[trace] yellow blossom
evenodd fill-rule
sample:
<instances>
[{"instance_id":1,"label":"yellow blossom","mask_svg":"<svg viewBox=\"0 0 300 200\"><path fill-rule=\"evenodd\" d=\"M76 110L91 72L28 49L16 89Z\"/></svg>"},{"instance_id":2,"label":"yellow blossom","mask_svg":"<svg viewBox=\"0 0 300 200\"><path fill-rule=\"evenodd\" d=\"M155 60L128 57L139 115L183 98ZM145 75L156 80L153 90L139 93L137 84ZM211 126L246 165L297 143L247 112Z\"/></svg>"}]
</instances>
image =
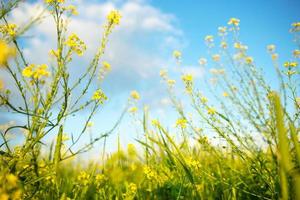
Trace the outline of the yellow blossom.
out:
<instances>
[{"instance_id":1,"label":"yellow blossom","mask_svg":"<svg viewBox=\"0 0 300 200\"><path fill-rule=\"evenodd\" d=\"M77 10L76 6L72 5L70 5L64 8L68 11L70 11L71 14L75 16L79 14Z\"/></svg>"},{"instance_id":2,"label":"yellow blossom","mask_svg":"<svg viewBox=\"0 0 300 200\"><path fill-rule=\"evenodd\" d=\"M220 61L220 55L218 54L214 54L212 57L212 59L216 62Z\"/></svg>"},{"instance_id":3,"label":"yellow blossom","mask_svg":"<svg viewBox=\"0 0 300 200\"><path fill-rule=\"evenodd\" d=\"M297 97L296 99L296 103L299 108L300 108L300 97Z\"/></svg>"},{"instance_id":4,"label":"yellow blossom","mask_svg":"<svg viewBox=\"0 0 300 200\"><path fill-rule=\"evenodd\" d=\"M211 107L208 107L207 111L209 115L213 115L217 113L216 112L215 108Z\"/></svg>"},{"instance_id":5,"label":"yellow blossom","mask_svg":"<svg viewBox=\"0 0 300 200\"><path fill-rule=\"evenodd\" d=\"M206 102L207 104L208 100L206 97L202 96L200 98L201 103L205 104Z\"/></svg>"},{"instance_id":6,"label":"yellow blossom","mask_svg":"<svg viewBox=\"0 0 300 200\"><path fill-rule=\"evenodd\" d=\"M271 59L273 60L277 60L278 58L278 54L274 53L272 54L271 55Z\"/></svg>"},{"instance_id":7,"label":"yellow blossom","mask_svg":"<svg viewBox=\"0 0 300 200\"><path fill-rule=\"evenodd\" d=\"M154 119L151 121L151 122L153 126L159 126L160 124L158 120Z\"/></svg>"},{"instance_id":8,"label":"yellow blossom","mask_svg":"<svg viewBox=\"0 0 300 200\"><path fill-rule=\"evenodd\" d=\"M297 67L298 65L298 63L296 62L285 62L284 65L284 67L288 68L289 67Z\"/></svg>"},{"instance_id":9,"label":"yellow blossom","mask_svg":"<svg viewBox=\"0 0 300 200\"><path fill-rule=\"evenodd\" d=\"M128 109L130 110L127 110L131 113L136 113L138 110L139 109L135 106Z\"/></svg>"},{"instance_id":10,"label":"yellow blossom","mask_svg":"<svg viewBox=\"0 0 300 200\"><path fill-rule=\"evenodd\" d=\"M224 35L222 34L226 33L227 29L227 27L218 27L218 30L221 35Z\"/></svg>"},{"instance_id":11,"label":"yellow blossom","mask_svg":"<svg viewBox=\"0 0 300 200\"><path fill-rule=\"evenodd\" d=\"M101 89L97 89L99 90L95 91L92 97L92 100L94 100L100 103L101 104L103 104L105 100L106 101L108 99L107 97Z\"/></svg>"},{"instance_id":12,"label":"yellow blossom","mask_svg":"<svg viewBox=\"0 0 300 200\"><path fill-rule=\"evenodd\" d=\"M276 47L275 45L271 44L267 46L267 50L270 52L274 52Z\"/></svg>"},{"instance_id":13,"label":"yellow blossom","mask_svg":"<svg viewBox=\"0 0 300 200\"><path fill-rule=\"evenodd\" d=\"M130 94L131 98L132 98L136 100L139 100L140 98L140 96L138 92L134 90L133 92L132 90Z\"/></svg>"},{"instance_id":14,"label":"yellow blossom","mask_svg":"<svg viewBox=\"0 0 300 200\"><path fill-rule=\"evenodd\" d=\"M293 51L293 56L296 58L300 58L300 50L298 49L297 49Z\"/></svg>"},{"instance_id":15,"label":"yellow blossom","mask_svg":"<svg viewBox=\"0 0 300 200\"><path fill-rule=\"evenodd\" d=\"M0 81L0 91L3 90L4 86L4 83L1 79Z\"/></svg>"},{"instance_id":16,"label":"yellow blossom","mask_svg":"<svg viewBox=\"0 0 300 200\"><path fill-rule=\"evenodd\" d=\"M200 58L199 60L199 64L203 66L207 64L207 59L205 58Z\"/></svg>"},{"instance_id":17,"label":"yellow blossom","mask_svg":"<svg viewBox=\"0 0 300 200\"><path fill-rule=\"evenodd\" d=\"M160 77L164 78L167 77L168 73L168 71L164 69L160 70Z\"/></svg>"},{"instance_id":18,"label":"yellow blossom","mask_svg":"<svg viewBox=\"0 0 300 200\"><path fill-rule=\"evenodd\" d=\"M90 121L87 123L87 127L91 127L95 124L94 123Z\"/></svg>"},{"instance_id":19,"label":"yellow blossom","mask_svg":"<svg viewBox=\"0 0 300 200\"><path fill-rule=\"evenodd\" d=\"M187 120L183 118L179 118L181 119L177 119L176 123L176 127L181 127L179 128L185 129L187 126Z\"/></svg>"},{"instance_id":20,"label":"yellow blossom","mask_svg":"<svg viewBox=\"0 0 300 200\"><path fill-rule=\"evenodd\" d=\"M226 92L222 92L224 93L222 94L224 97L228 97L230 95Z\"/></svg>"},{"instance_id":21,"label":"yellow blossom","mask_svg":"<svg viewBox=\"0 0 300 200\"><path fill-rule=\"evenodd\" d=\"M220 48L226 49L228 45L227 44L225 41L222 41L220 45L222 47Z\"/></svg>"},{"instance_id":22,"label":"yellow blossom","mask_svg":"<svg viewBox=\"0 0 300 200\"><path fill-rule=\"evenodd\" d=\"M105 70L106 71L110 71L111 70L111 66L108 62L104 61L102 64L102 65Z\"/></svg>"},{"instance_id":23,"label":"yellow blossom","mask_svg":"<svg viewBox=\"0 0 300 200\"><path fill-rule=\"evenodd\" d=\"M114 10L110 11L110 12L107 17L108 23L111 25L118 25L120 22L121 16L119 12L115 10Z\"/></svg>"},{"instance_id":24,"label":"yellow blossom","mask_svg":"<svg viewBox=\"0 0 300 200\"><path fill-rule=\"evenodd\" d=\"M9 47L4 41L0 40L0 67L6 64L9 58L10 58L14 57L16 53L14 48Z\"/></svg>"},{"instance_id":25,"label":"yellow blossom","mask_svg":"<svg viewBox=\"0 0 300 200\"><path fill-rule=\"evenodd\" d=\"M175 85L176 81L172 79L168 79L167 82L168 85L171 86Z\"/></svg>"},{"instance_id":26,"label":"yellow blossom","mask_svg":"<svg viewBox=\"0 0 300 200\"><path fill-rule=\"evenodd\" d=\"M82 56L84 51L86 50L86 46L84 42L74 33L72 33L68 38L65 43L65 45L69 46L71 50L77 54L78 56Z\"/></svg>"},{"instance_id":27,"label":"yellow blossom","mask_svg":"<svg viewBox=\"0 0 300 200\"><path fill-rule=\"evenodd\" d=\"M181 58L182 54L180 51L176 50L174 50L173 53L174 58L179 59Z\"/></svg>"},{"instance_id":28,"label":"yellow blossom","mask_svg":"<svg viewBox=\"0 0 300 200\"><path fill-rule=\"evenodd\" d=\"M251 57L247 57L246 56L245 61L247 64L252 64L253 62L253 58Z\"/></svg>"},{"instance_id":29,"label":"yellow blossom","mask_svg":"<svg viewBox=\"0 0 300 200\"><path fill-rule=\"evenodd\" d=\"M230 18L230 21L229 19L228 24L231 25L231 24L235 26L238 26L240 22L240 20L236 18Z\"/></svg>"},{"instance_id":30,"label":"yellow blossom","mask_svg":"<svg viewBox=\"0 0 300 200\"><path fill-rule=\"evenodd\" d=\"M35 66L34 64L31 64L29 65L23 69L22 74L24 77L28 77L28 78L32 76L33 74L33 70Z\"/></svg>"},{"instance_id":31,"label":"yellow blossom","mask_svg":"<svg viewBox=\"0 0 300 200\"><path fill-rule=\"evenodd\" d=\"M5 25L0 25L0 32L5 35L12 36L10 37L15 37L16 35L16 29L17 25L15 24L3 24Z\"/></svg>"},{"instance_id":32,"label":"yellow blossom","mask_svg":"<svg viewBox=\"0 0 300 200\"><path fill-rule=\"evenodd\" d=\"M213 42L214 38L212 35L208 35L205 37L205 41L210 43Z\"/></svg>"},{"instance_id":33,"label":"yellow blossom","mask_svg":"<svg viewBox=\"0 0 300 200\"><path fill-rule=\"evenodd\" d=\"M9 185L13 186L14 188L17 184L18 179L17 176L16 176L12 174L8 174L7 176L6 174L6 179Z\"/></svg>"}]
</instances>

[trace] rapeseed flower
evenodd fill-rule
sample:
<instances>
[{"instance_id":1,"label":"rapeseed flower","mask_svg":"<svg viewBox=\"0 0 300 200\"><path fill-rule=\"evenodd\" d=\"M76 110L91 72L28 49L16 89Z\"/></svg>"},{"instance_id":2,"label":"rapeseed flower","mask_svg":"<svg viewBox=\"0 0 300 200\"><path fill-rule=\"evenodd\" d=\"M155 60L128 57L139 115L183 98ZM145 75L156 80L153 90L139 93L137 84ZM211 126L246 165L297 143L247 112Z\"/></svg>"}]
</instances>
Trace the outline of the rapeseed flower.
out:
<instances>
[{"instance_id":1,"label":"rapeseed flower","mask_svg":"<svg viewBox=\"0 0 300 200\"><path fill-rule=\"evenodd\" d=\"M119 25L121 17L122 17L118 11L114 10L112 10L107 16L108 23L113 26L114 25Z\"/></svg>"},{"instance_id":2,"label":"rapeseed flower","mask_svg":"<svg viewBox=\"0 0 300 200\"><path fill-rule=\"evenodd\" d=\"M0 40L0 67L6 64L8 60L16 55L15 49L8 46L5 41Z\"/></svg>"},{"instance_id":3,"label":"rapeseed flower","mask_svg":"<svg viewBox=\"0 0 300 200\"><path fill-rule=\"evenodd\" d=\"M228 20L228 25L230 25L239 26L240 20L236 18L230 18L229 22Z\"/></svg>"},{"instance_id":4,"label":"rapeseed flower","mask_svg":"<svg viewBox=\"0 0 300 200\"><path fill-rule=\"evenodd\" d=\"M103 104L105 100L106 101L108 99L104 92L100 89L97 89L99 90L95 91L92 97L92 100L94 100L100 103L101 104Z\"/></svg>"},{"instance_id":5,"label":"rapeseed flower","mask_svg":"<svg viewBox=\"0 0 300 200\"><path fill-rule=\"evenodd\" d=\"M135 91L131 91L130 95L132 99L139 100L140 98L140 96L138 92L134 90Z\"/></svg>"},{"instance_id":6,"label":"rapeseed flower","mask_svg":"<svg viewBox=\"0 0 300 200\"><path fill-rule=\"evenodd\" d=\"M181 129L185 129L187 126L187 120L183 118L178 118L180 119L177 119L176 123L176 127L180 127Z\"/></svg>"}]
</instances>

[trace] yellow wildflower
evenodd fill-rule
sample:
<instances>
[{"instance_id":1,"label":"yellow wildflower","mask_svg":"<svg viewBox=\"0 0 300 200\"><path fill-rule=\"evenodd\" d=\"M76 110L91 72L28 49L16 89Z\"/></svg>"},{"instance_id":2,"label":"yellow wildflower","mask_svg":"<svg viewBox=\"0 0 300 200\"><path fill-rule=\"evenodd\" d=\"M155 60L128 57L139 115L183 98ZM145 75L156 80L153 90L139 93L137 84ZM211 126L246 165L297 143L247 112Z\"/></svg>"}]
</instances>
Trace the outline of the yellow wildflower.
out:
<instances>
[{"instance_id":1,"label":"yellow wildflower","mask_svg":"<svg viewBox=\"0 0 300 200\"><path fill-rule=\"evenodd\" d=\"M1 194L0 195L0 200L9 200L9 195L5 193Z\"/></svg>"},{"instance_id":2,"label":"yellow wildflower","mask_svg":"<svg viewBox=\"0 0 300 200\"><path fill-rule=\"evenodd\" d=\"M51 74L49 73L51 72L47 71L48 66L45 64L44 64L37 66L37 67L33 73L33 78L35 79L39 79L43 77L47 77Z\"/></svg>"},{"instance_id":3,"label":"yellow wildflower","mask_svg":"<svg viewBox=\"0 0 300 200\"><path fill-rule=\"evenodd\" d=\"M300 97L297 97L296 99L296 103L299 108L300 108Z\"/></svg>"},{"instance_id":4,"label":"yellow wildflower","mask_svg":"<svg viewBox=\"0 0 300 200\"><path fill-rule=\"evenodd\" d=\"M298 49L297 49L293 51L293 56L296 58L300 58L300 50Z\"/></svg>"},{"instance_id":5,"label":"yellow wildflower","mask_svg":"<svg viewBox=\"0 0 300 200\"><path fill-rule=\"evenodd\" d=\"M151 122L153 126L157 126L157 128L160 124L158 120L154 119L151 121Z\"/></svg>"},{"instance_id":6,"label":"yellow wildflower","mask_svg":"<svg viewBox=\"0 0 300 200\"><path fill-rule=\"evenodd\" d=\"M64 8L68 11L70 11L71 14L75 16L77 16L79 14L77 10L76 6L72 5L70 5Z\"/></svg>"},{"instance_id":7,"label":"yellow wildflower","mask_svg":"<svg viewBox=\"0 0 300 200\"><path fill-rule=\"evenodd\" d=\"M167 84L171 87L175 85L176 81L172 79L168 79L167 82Z\"/></svg>"},{"instance_id":8,"label":"yellow wildflower","mask_svg":"<svg viewBox=\"0 0 300 200\"><path fill-rule=\"evenodd\" d=\"M130 94L131 98L132 98L136 100L139 100L140 98L140 96L138 92L134 90L133 92L132 90Z\"/></svg>"},{"instance_id":9,"label":"yellow wildflower","mask_svg":"<svg viewBox=\"0 0 300 200\"><path fill-rule=\"evenodd\" d=\"M212 35L208 35L205 37L205 41L209 43L213 42L214 41L214 37Z\"/></svg>"},{"instance_id":10,"label":"yellow wildflower","mask_svg":"<svg viewBox=\"0 0 300 200\"><path fill-rule=\"evenodd\" d=\"M108 14L107 19L109 24L112 25L118 25L120 22L121 16L119 12L115 10L113 10Z\"/></svg>"},{"instance_id":11,"label":"yellow wildflower","mask_svg":"<svg viewBox=\"0 0 300 200\"><path fill-rule=\"evenodd\" d=\"M206 102L207 104L208 100L206 97L202 96L200 98L201 103L205 104Z\"/></svg>"},{"instance_id":12,"label":"yellow wildflower","mask_svg":"<svg viewBox=\"0 0 300 200\"><path fill-rule=\"evenodd\" d=\"M94 123L90 121L87 123L87 127L91 127L95 124Z\"/></svg>"},{"instance_id":13,"label":"yellow wildflower","mask_svg":"<svg viewBox=\"0 0 300 200\"><path fill-rule=\"evenodd\" d=\"M230 95L226 92L222 92L224 93L222 94L224 97L228 97Z\"/></svg>"},{"instance_id":14,"label":"yellow wildflower","mask_svg":"<svg viewBox=\"0 0 300 200\"><path fill-rule=\"evenodd\" d=\"M296 62L285 62L284 65L284 67L288 68L289 67L297 67L298 65L298 63Z\"/></svg>"},{"instance_id":15,"label":"yellow wildflower","mask_svg":"<svg viewBox=\"0 0 300 200\"><path fill-rule=\"evenodd\" d=\"M30 78L33 74L34 73L33 70L35 66L34 64L31 64L29 65L23 69L22 74L24 77Z\"/></svg>"},{"instance_id":16,"label":"yellow wildflower","mask_svg":"<svg viewBox=\"0 0 300 200\"><path fill-rule=\"evenodd\" d=\"M168 73L168 71L164 69L160 70L160 77L164 78L167 77Z\"/></svg>"},{"instance_id":17,"label":"yellow wildflower","mask_svg":"<svg viewBox=\"0 0 300 200\"><path fill-rule=\"evenodd\" d=\"M212 57L212 59L216 62L220 61L220 55L218 54L214 54Z\"/></svg>"},{"instance_id":18,"label":"yellow wildflower","mask_svg":"<svg viewBox=\"0 0 300 200\"><path fill-rule=\"evenodd\" d=\"M294 22L296 23L292 23L292 27L293 27L291 31L293 32L297 32L300 31L300 22Z\"/></svg>"},{"instance_id":19,"label":"yellow wildflower","mask_svg":"<svg viewBox=\"0 0 300 200\"><path fill-rule=\"evenodd\" d=\"M86 46L84 42L74 33L72 33L68 38L65 43L66 45L70 47L70 49L78 55L78 56L82 56L84 51L85 51L87 47Z\"/></svg>"},{"instance_id":20,"label":"yellow wildflower","mask_svg":"<svg viewBox=\"0 0 300 200\"><path fill-rule=\"evenodd\" d=\"M0 40L0 68L3 64L4 65L7 63L8 59L14 56L15 56L16 53L14 48L9 47L4 41Z\"/></svg>"},{"instance_id":21,"label":"yellow wildflower","mask_svg":"<svg viewBox=\"0 0 300 200\"><path fill-rule=\"evenodd\" d=\"M227 27L218 27L218 30L221 35L224 35L222 34L226 33L227 29Z\"/></svg>"},{"instance_id":22,"label":"yellow wildflower","mask_svg":"<svg viewBox=\"0 0 300 200\"><path fill-rule=\"evenodd\" d=\"M229 19L228 24L231 25L231 24L235 26L239 26L240 20L236 18L230 18L230 21Z\"/></svg>"},{"instance_id":23,"label":"yellow wildflower","mask_svg":"<svg viewBox=\"0 0 300 200\"><path fill-rule=\"evenodd\" d=\"M136 113L138 110L139 109L135 106L128 109L130 110L127 110L131 113Z\"/></svg>"},{"instance_id":24,"label":"yellow wildflower","mask_svg":"<svg viewBox=\"0 0 300 200\"><path fill-rule=\"evenodd\" d=\"M224 41L222 41L220 45L222 47L220 48L226 49L228 46L226 42Z\"/></svg>"},{"instance_id":25,"label":"yellow wildflower","mask_svg":"<svg viewBox=\"0 0 300 200\"><path fill-rule=\"evenodd\" d=\"M274 53L271 55L272 60L277 60L278 58L278 54Z\"/></svg>"},{"instance_id":26,"label":"yellow wildflower","mask_svg":"<svg viewBox=\"0 0 300 200\"><path fill-rule=\"evenodd\" d=\"M111 66L108 62L104 61L102 64L104 69L106 70L104 71L110 71L111 70Z\"/></svg>"},{"instance_id":27,"label":"yellow wildflower","mask_svg":"<svg viewBox=\"0 0 300 200\"><path fill-rule=\"evenodd\" d=\"M181 127L179 128L185 129L187 126L187 120L183 118L179 118L181 119L177 119L176 123L176 127Z\"/></svg>"},{"instance_id":28,"label":"yellow wildflower","mask_svg":"<svg viewBox=\"0 0 300 200\"><path fill-rule=\"evenodd\" d=\"M267 46L267 50L270 52L274 52L276 47L275 45L271 44Z\"/></svg>"},{"instance_id":29,"label":"yellow wildflower","mask_svg":"<svg viewBox=\"0 0 300 200\"><path fill-rule=\"evenodd\" d=\"M95 91L92 97L92 100L94 100L100 103L101 104L108 99L107 97L101 89L97 89L99 90Z\"/></svg>"},{"instance_id":30,"label":"yellow wildflower","mask_svg":"<svg viewBox=\"0 0 300 200\"><path fill-rule=\"evenodd\" d=\"M207 64L207 59L203 58L200 58L199 60L199 64L203 66Z\"/></svg>"},{"instance_id":31,"label":"yellow wildflower","mask_svg":"<svg viewBox=\"0 0 300 200\"><path fill-rule=\"evenodd\" d=\"M253 58L251 57L247 57L246 56L245 61L247 64L252 64L253 62Z\"/></svg>"},{"instance_id":32,"label":"yellow wildflower","mask_svg":"<svg viewBox=\"0 0 300 200\"><path fill-rule=\"evenodd\" d=\"M180 51L176 50L174 50L173 53L174 58L179 59L181 58L182 54Z\"/></svg>"},{"instance_id":33,"label":"yellow wildflower","mask_svg":"<svg viewBox=\"0 0 300 200\"><path fill-rule=\"evenodd\" d=\"M216 112L215 108L211 107L208 107L207 111L209 115L213 115L217 113Z\"/></svg>"},{"instance_id":34,"label":"yellow wildflower","mask_svg":"<svg viewBox=\"0 0 300 200\"><path fill-rule=\"evenodd\" d=\"M185 84L186 91L189 93L192 91L193 83L193 76L190 74L186 74L181 77L181 78Z\"/></svg>"},{"instance_id":35,"label":"yellow wildflower","mask_svg":"<svg viewBox=\"0 0 300 200\"><path fill-rule=\"evenodd\" d=\"M0 81L0 91L3 90L4 86L4 83L1 79Z\"/></svg>"},{"instance_id":36,"label":"yellow wildflower","mask_svg":"<svg viewBox=\"0 0 300 200\"><path fill-rule=\"evenodd\" d=\"M13 187L15 187L17 184L18 180L17 176L16 176L12 174L8 174L7 176L6 174L6 179L9 185Z\"/></svg>"},{"instance_id":37,"label":"yellow wildflower","mask_svg":"<svg viewBox=\"0 0 300 200\"><path fill-rule=\"evenodd\" d=\"M6 24L8 25L4 24L6 25L1 25L0 27L0 31L3 35L7 35L13 37L17 36L16 35L16 29L17 25L15 24Z\"/></svg>"}]
</instances>

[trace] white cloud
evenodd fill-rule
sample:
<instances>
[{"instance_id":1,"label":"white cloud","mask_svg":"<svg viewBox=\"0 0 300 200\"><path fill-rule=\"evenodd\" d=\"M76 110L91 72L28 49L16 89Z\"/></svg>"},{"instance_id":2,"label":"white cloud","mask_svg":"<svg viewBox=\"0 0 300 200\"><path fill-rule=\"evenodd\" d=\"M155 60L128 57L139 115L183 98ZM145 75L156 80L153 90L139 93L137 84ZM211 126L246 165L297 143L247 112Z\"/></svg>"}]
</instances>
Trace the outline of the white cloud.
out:
<instances>
[{"instance_id":1,"label":"white cloud","mask_svg":"<svg viewBox=\"0 0 300 200\"><path fill-rule=\"evenodd\" d=\"M107 79L108 85L115 84L119 90L130 89L140 84L146 79L150 79L157 76L159 69L168 65L168 54L162 55L161 50L171 53L174 48L182 48L184 38L181 30L176 27L176 18L174 15L165 13L144 1L113 1L101 3L94 1L78 1L77 5L80 15L73 18L69 24L69 31L77 33L86 43L88 47L85 59L80 61L76 59L76 64L81 64L85 66L92 56L100 42L101 35L103 30L102 26L105 21L107 15L111 10L115 9L119 10L122 15L121 23L112 33L105 55L103 59L107 60L112 63L113 70ZM30 62L48 62L48 50L55 47L55 28L53 20L49 13L46 13L47 17L39 24L27 33L25 52L26 57L30 58ZM28 17L38 13L42 10L42 5L38 3L33 4L29 3L22 3L22 5L12 13L12 20L19 24L24 23L23 19L28 19Z\"/></svg>"}]
</instances>

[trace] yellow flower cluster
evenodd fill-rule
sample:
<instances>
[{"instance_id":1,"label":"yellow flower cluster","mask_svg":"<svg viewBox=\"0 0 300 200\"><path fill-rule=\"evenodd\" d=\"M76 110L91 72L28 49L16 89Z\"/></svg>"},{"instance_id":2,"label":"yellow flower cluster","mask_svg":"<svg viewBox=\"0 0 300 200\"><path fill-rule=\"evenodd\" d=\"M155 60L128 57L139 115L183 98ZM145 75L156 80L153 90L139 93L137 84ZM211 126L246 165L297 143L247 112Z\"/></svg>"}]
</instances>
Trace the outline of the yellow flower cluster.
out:
<instances>
[{"instance_id":1,"label":"yellow flower cluster","mask_svg":"<svg viewBox=\"0 0 300 200\"><path fill-rule=\"evenodd\" d=\"M35 79L40 79L44 77L48 77L50 74L51 73L47 70L48 66L45 64L39 65L31 64L29 65L23 69L22 74L24 77L31 78L31 77Z\"/></svg>"},{"instance_id":2,"label":"yellow flower cluster","mask_svg":"<svg viewBox=\"0 0 300 200\"><path fill-rule=\"evenodd\" d=\"M156 172L149 167L147 166L146 165L143 169L144 173L145 174L147 179L150 180L155 181L157 179L158 175Z\"/></svg>"},{"instance_id":3,"label":"yellow flower cluster","mask_svg":"<svg viewBox=\"0 0 300 200\"><path fill-rule=\"evenodd\" d=\"M1 79L0 81L0 91L3 90L4 86L4 83Z\"/></svg>"},{"instance_id":4,"label":"yellow flower cluster","mask_svg":"<svg viewBox=\"0 0 300 200\"><path fill-rule=\"evenodd\" d=\"M285 62L284 65L284 67L288 68L291 67L297 67L298 65L298 63L296 62Z\"/></svg>"},{"instance_id":5,"label":"yellow flower cluster","mask_svg":"<svg viewBox=\"0 0 300 200\"><path fill-rule=\"evenodd\" d=\"M60 3L64 3L66 1L64 0L46 0L44 1L48 4Z\"/></svg>"},{"instance_id":6,"label":"yellow flower cluster","mask_svg":"<svg viewBox=\"0 0 300 200\"><path fill-rule=\"evenodd\" d=\"M296 58L300 58L300 50L297 49L293 51L293 56Z\"/></svg>"},{"instance_id":7,"label":"yellow flower cluster","mask_svg":"<svg viewBox=\"0 0 300 200\"><path fill-rule=\"evenodd\" d=\"M138 92L134 90L135 91L131 91L130 95L132 99L139 100L140 98L140 96Z\"/></svg>"},{"instance_id":8,"label":"yellow flower cluster","mask_svg":"<svg viewBox=\"0 0 300 200\"><path fill-rule=\"evenodd\" d=\"M300 22L294 22L296 23L292 23L292 27L291 31L294 32L299 32L300 30Z\"/></svg>"},{"instance_id":9,"label":"yellow flower cluster","mask_svg":"<svg viewBox=\"0 0 300 200\"><path fill-rule=\"evenodd\" d=\"M5 175L0 175L1 184L0 187L0 200L10 200L8 199L20 200L22 195L22 191L19 188L18 183L19 185L19 180L17 176L13 174L8 173Z\"/></svg>"},{"instance_id":10,"label":"yellow flower cluster","mask_svg":"<svg viewBox=\"0 0 300 200\"><path fill-rule=\"evenodd\" d=\"M217 62L220 61L220 57L221 58L219 54L216 54L212 55L212 57L213 61Z\"/></svg>"},{"instance_id":11,"label":"yellow flower cluster","mask_svg":"<svg viewBox=\"0 0 300 200\"><path fill-rule=\"evenodd\" d=\"M187 127L187 120L183 118L178 118L180 119L177 119L176 123L176 127L178 127L184 129Z\"/></svg>"},{"instance_id":12,"label":"yellow flower cluster","mask_svg":"<svg viewBox=\"0 0 300 200\"><path fill-rule=\"evenodd\" d=\"M8 46L5 41L0 40L0 67L6 64L9 58L14 57L16 53L15 49Z\"/></svg>"},{"instance_id":13,"label":"yellow flower cluster","mask_svg":"<svg viewBox=\"0 0 300 200\"><path fill-rule=\"evenodd\" d=\"M97 89L99 90L95 91L92 97L92 100L94 100L100 103L101 104L103 104L105 100L106 101L108 99L107 97L101 89Z\"/></svg>"},{"instance_id":14,"label":"yellow flower cluster","mask_svg":"<svg viewBox=\"0 0 300 200\"><path fill-rule=\"evenodd\" d=\"M207 111L209 115L213 115L216 114L216 109L212 107L208 107L207 110Z\"/></svg>"},{"instance_id":15,"label":"yellow flower cluster","mask_svg":"<svg viewBox=\"0 0 300 200\"><path fill-rule=\"evenodd\" d=\"M138 110L139 109L135 106L132 107L128 109L130 110L127 110L131 113L136 113Z\"/></svg>"},{"instance_id":16,"label":"yellow flower cluster","mask_svg":"<svg viewBox=\"0 0 300 200\"><path fill-rule=\"evenodd\" d=\"M77 10L76 6L72 5L69 5L63 8L63 9L70 12L71 15L77 16L79 14Z\"/></svg>"},{"instance_id":17,"label":"yellow flower cluster","mask_svg":"<svg viewBox=\"0 0 300 200\"><path fill-rule=\"evenodd\" d=\"M186 90L188 93L192 92L193 84L193 76L190 74L186 74L181 77L181 78L185 85Z\"/></svg>"},{"instance_id":18,"label":"yellow flower cluster","mask_svg":"<svg viewBox=\"0 0 300 200\"><path fill-rule=\"evenodd\" d=\"M205 37L205 41L208 42L213 42L214 41L214 37L212 35L208 35Z\"/></svg>"},{"instance_id":19,"label":"yellow flower cluster","mask_svg":"<svg viewBox=\"0 0 300 200\"><path fill-rule=\"evenodd\" d=\"M245 62L248 64L252 64L253 62L253 58L248 56L248 57L245 58Z\"/></svg>"},{"instance_id":20,"label":"yellow flower cluster","mask_svg":"<svg viewBox=\"0 0 300 200\"><path fill-rule=\"evenodd\" d=\"M16 24L3 24L5 25L0 25L0 31L3 35L8 36L15 37L16 35L16 26L17 28Z\"/></svg>"},{"instance_id":21,"label":"yellow flower cluster","mask_svg":"<svg viewBox=\"0 0 300 200\"><path fill-rule=\"evenodd\" d=\"M181 59L182 53L179 51L178 50L174 50L173 53L174 58L178 60Z\"/></svg>"},{"instance_id":22,"label":"yellow flower cluster","mask_svg":"<svg viewBox=\"0 0 300 200\"><path fill-rule=\"evenodd\" d=\"M228 25L230 25L239 26L240 20L236 18L230 18L229 22L228 20Z\"/></svg>"},{"instance_id":23,"label":"yellow flower cluster","mask_svg":"<svg viewBox=\"0 0 300 200\"><path fill-rule=\"evenodd\" d=\"M119 25L121 18L122 17L118 11L114 10L113 10L108 14L107 18L109 25Z\"/></svg>"},{"instance_id":24,"label":"yellow flower cluster","mask_svg":"<svg viewBox=\"0 0 300 200\"><path fill-rule=\"evenodd\" d=\"M89 182L90 175L83 171L81 171L77 178L78 182L83 185L87 185Z\"/></svg>"},{"instance_id":25,"label":"yellow flower cluster","mask_svg":"<svg viewBox=\"0 0 300 200\"><path fill-rule=\"evenodd\" d=\"M72 33L68 38L65 43L66 45L70 47L70 49L78 55L78 56L82 56L84 51L85 51L87 47L86 46L84 42L74 33Z\"/></svg>"}]
</instances>

